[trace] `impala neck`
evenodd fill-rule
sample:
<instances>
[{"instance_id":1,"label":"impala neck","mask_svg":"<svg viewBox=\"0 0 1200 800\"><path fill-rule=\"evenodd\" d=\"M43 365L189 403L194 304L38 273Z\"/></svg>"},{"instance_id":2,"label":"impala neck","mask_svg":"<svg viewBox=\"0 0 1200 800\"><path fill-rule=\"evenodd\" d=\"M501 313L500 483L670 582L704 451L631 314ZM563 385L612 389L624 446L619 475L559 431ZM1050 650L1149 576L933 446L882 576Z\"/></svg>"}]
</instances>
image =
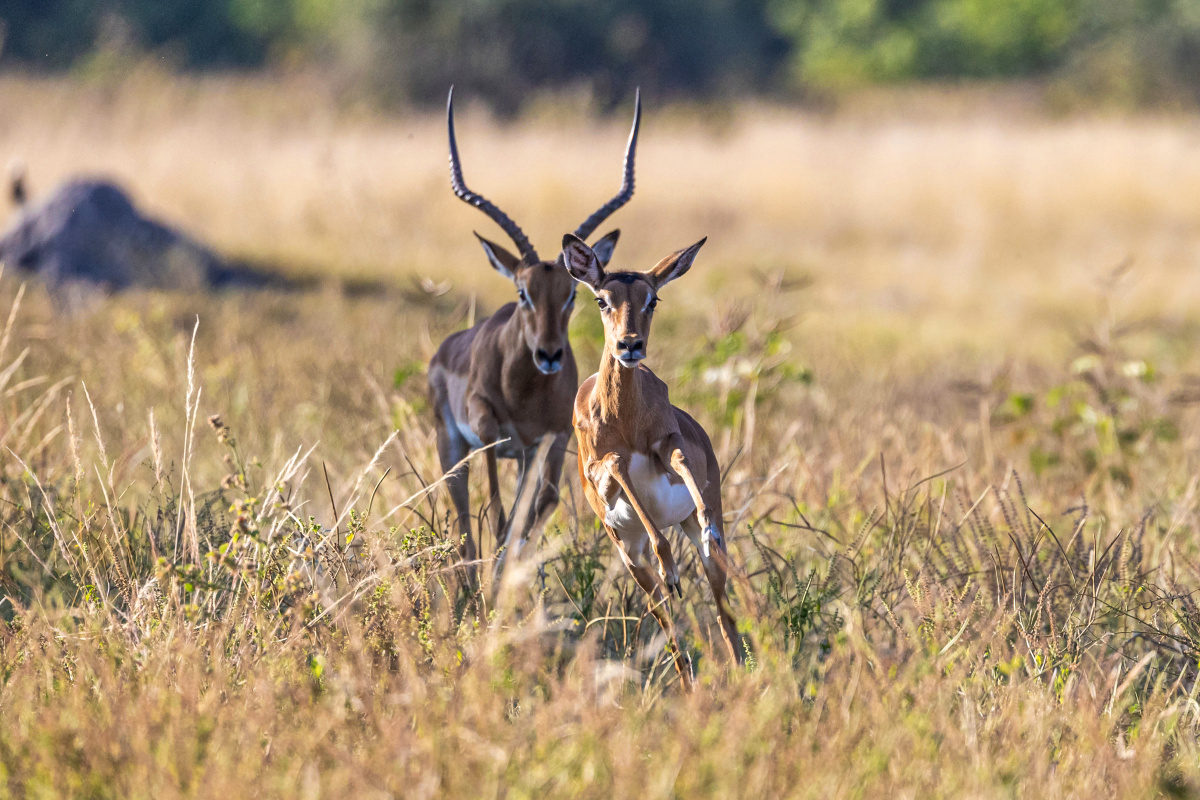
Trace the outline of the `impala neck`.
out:
<instances>
[{"instance_id":1,"label":"impala neck","mask_svg":"<svg viewBox=\"0 0 1200 800\"><path fill-rule=\"evenodd\" d=\"M606 339L604 352L598 375L598 393L601 419L615 419L621 412L632 417L636 414L641 405L640 383L638 379L636 368L625 368L618 365L615 358L615 345Z\"/></svg>"}]
</instances>

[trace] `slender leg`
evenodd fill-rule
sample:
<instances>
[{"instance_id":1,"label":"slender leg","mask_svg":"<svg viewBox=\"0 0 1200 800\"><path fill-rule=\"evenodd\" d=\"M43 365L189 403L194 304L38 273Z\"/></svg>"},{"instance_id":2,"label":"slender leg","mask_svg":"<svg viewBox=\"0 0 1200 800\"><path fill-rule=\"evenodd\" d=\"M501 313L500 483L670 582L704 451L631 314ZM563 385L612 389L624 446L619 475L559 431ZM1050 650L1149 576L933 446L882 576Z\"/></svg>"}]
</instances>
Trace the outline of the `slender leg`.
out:
<instances>
[{"instance_id":1,"label":"slender leg","mask_svg":"<svg viewBox=\"0 0 1200 800\"><path fill-rule=\"evenodd\" d=\"M685 692L692 690L692 676L691 665L679 645L672 620L667 611L668 598L664 593L662 587L649 569L642 564L630 557L618 535L612 530L605 526L611 538L618 543L618 549L626 566L639 585L646 593L650 600L649 610L667 636L667 648L671 655Z\"/></svg>"},{"instance_id":2,"label":"slender leg","mask_svg":"<svg viewBox=\"0 0 1200 800\"><path fill-rule=\"evenodd\" d=\"M494 448L489 448L485 454L488 482L488 502L486 508L486 513L491 531L495 539L495 545L497 549L505 543L507 531L506 517L500 495L496 453Z\"/></svg>"},{"instance_id":3,"label":"slender leg","mask_svg":"<svg viewBox=\"0 0 1200 800\"><path fill-rule=\"evenodd\" d=\"M467 564L466 571L468 580L473 587L476 579L476 569L473 562L477 560L477 551L472 535L469 502L469 465L464 463L445 480L456 515L455 524L459 533L459 553L461 560ZM466 441L452 428L439 418L437 426L437 447L440 464L444 474L461 461L469 451Z\"/></svg>"},{"instance_id":4,"label":"slender leg","mask_svg":"<svg viewBox=\"0 0 1200 800\"><path fill-rule=\"evenodd\" d=\"M526 483L530 476L531 471L530 467L536 453L536 445L521 451L517 458L518 477L513 504L506 521L502 519L503 528L502 537L497 538L497 551L493 571L493 579L498 581L508 558L517 558L524 540L522 536L512 537L514 529L519 531L520 527L519 517L522 512L521 506L526 488ZM508 547L500 551L501 542L507 543ZM528 517L527 510L524 515Z\"/></svg>"},{"instance_id":5,"label":"slender leg","mask_svg":"<svg viewBox=\"0 0 1200 800\"><path fill-rule=\"evenodd\" d=\"M690 494L695 505L698 519L702 528L711 529L714 525L709 505L693 473L691 461L685 453L683 436L677 432L664 437L656 446L657 453L663 464L667 465L681 477Z\"/></svg>"},{"instance_id":6,"label":"slender leg","mask_svg":"<svg viewBox=\"0 0 1200 800\"><path fill-rule=\"evenodd\" d=\"M527 540L539 533L557 507L560 499L559 487L569 434L558 434L555 439L537 475L536 496L532 509L519 529L522 540ZM536 452L536 448L531 448L529 452L531 460Z\"/></svg>"},{"instance_id":7,"label":"slender leg","mask_svg":"<svg viewBox=\"0 0 1200 800\"><path fill-rule=\"evenodd\" d=\"M505 516L500 497L495 447L486 450L485 454L488 482L488 499L485 511L497 548L505 542ZM477 395L473 395L466 401L470 427L484 444L492 444L499 438L499 426L491 407L485 399Z\"/></svg>"},{"instance_id":8,"label":"slender leg","mask_svg":"<svg viewBox=\"0 0 1200 800\"><path fill-rule=\"evenodd\" d=\"M626 460L614 453L609 453L602 461L611 476L623 490L646 530L654 553L659 563L659 572L669 590L673 590L682 598L682 591L679 581L678 571L672 555L669 542L650 518L629 477Z\"/></svg>"},{"instance_id":9,"label":"slender leg","mask_svg":"<svg viewBox=\"0 0 1200 800\"><path fill-rule=\"evenodd\" d=\"M509 529L506 533L506 539L516 530L520 530L520 522L517 518L522 495L526 490L526 482L530 475L530 466L536 454L536 444L521 451L516 460L518 469L517 482L512 506L508 514Z\"/></svg>"},{"instance_id":10,"label":"slender leg","mask_svg":"<svg viewBox=\"0 0 1200 800\"><path fill-rule=\"evenodd\" d=\"M707 554L703 542L703 528L694 512L680 524L684 532L700 551L703 567L714 596L723 637L732 659L737 663L742 663L742 653L738 645L740 641L735 620L732 614L726 591L725 551L723 537L716 537L717 548L711 548Z\"/></svg>"}]
</instances>

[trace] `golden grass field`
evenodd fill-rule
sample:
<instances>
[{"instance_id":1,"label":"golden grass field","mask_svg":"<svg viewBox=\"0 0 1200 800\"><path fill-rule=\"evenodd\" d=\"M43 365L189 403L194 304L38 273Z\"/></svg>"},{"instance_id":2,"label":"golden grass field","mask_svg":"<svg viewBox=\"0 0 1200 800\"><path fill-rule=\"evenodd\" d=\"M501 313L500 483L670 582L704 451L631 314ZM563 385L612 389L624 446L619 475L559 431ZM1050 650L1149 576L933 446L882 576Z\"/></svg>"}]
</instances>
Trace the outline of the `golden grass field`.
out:
<instances>
[{"instance_id":1,"label":"golden grass field","mask_svg":"<svg viewBox=\"0 0 1200 800\"><path fill-rule=\"evenodd\" d=\"M1200 357L1200 120L1192 117L1049 117L1020 93L903 95L820 113L753 105L735 109L660 108L647 96L634 200L610 222L624 231L615 264L638 269L707 234L696 268L665 291L648 362L710 432L725 472L726 528L740 573L730 586L749 658L742 668L725 663L694 552L678 543L686 597L671 604L696 668L698 691L681 692L645 603L583 501L569 460L561 509L532 556L475 596L459 584L437 467L422 370L441 337L506 302L513 290L489 268L470 231L503 240L492 224L450 195L441 115L381 116L310 80L179 79L146 72L114 85L0 76L0 157L25 160L35 197L78 172L116 177L146 210L182 226L227 255L319 281L312 290L199 296L129 292L63 317L39 285L6 269L0 287L0 797L1183 797L1200 795L1200 492ZM459 138L468 183L514 215L544 255L617 188L628 118L591 119L572 98L541 102L527 118L501 125L462 97ZM602 333L594 306L581 302L571 337L583 375L598 364ZM473 508L479 508L484 481L472 470Z\"/></svg>"}]
</instances>

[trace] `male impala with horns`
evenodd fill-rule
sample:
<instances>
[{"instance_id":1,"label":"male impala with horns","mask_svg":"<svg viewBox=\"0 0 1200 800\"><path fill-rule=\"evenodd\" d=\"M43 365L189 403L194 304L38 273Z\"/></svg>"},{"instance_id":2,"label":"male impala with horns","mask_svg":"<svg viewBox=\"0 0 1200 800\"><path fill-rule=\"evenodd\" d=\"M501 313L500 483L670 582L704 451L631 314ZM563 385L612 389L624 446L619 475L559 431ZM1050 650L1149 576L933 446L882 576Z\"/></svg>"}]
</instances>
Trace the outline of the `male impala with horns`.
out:
<instances>
[{"instance_id":1,"label":"male impala with horns","mask_svg":"<svg viewBox=\"0 0 1200 800\"><path fill-rule=\"evenodd\" d=\"M558 486L572 426L572 409L579 381L568 337L568 327L575 300L576 283L559 258L543 261L519 226L493 203L468 189L464 182L455 135L451 89L447 114L452 189L459 198L482 211L508 235L518 253L476 234L492 267L515 285L516 299L473 327L447 337L429 365L429 397L435 415L439 459L444 473L450 470L473 449L488 447L485 456L488 479L487 519L498 548L515 532L517 546L545 523L559 502ZM577 228L574 235L585 241L603 221L633 197L634 163L641 109L639 96L626 152L621 191ZM460 553L466 563L475 562L478 554L471 530L466 463L446 478L461 538ZM524 497L526 481L537 481L521 519L506 519L498 486L497 458L517 459L519 475L516 497ZM615 229L591 245L598 259L607 264L619 237ZM534 459L546 437L550 439L541 459Z\"/></svg>"}]
</instances>

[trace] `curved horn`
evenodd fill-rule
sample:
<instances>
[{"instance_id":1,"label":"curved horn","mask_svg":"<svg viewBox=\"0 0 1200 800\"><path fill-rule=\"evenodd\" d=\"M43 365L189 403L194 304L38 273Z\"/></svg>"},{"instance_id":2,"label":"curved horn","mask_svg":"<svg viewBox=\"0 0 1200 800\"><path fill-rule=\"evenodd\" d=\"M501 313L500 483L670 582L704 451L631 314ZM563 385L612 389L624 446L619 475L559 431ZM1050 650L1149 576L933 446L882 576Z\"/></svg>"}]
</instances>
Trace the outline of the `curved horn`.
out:
<instances>
[{"instance_id":1,"label":"curved horn","mask_svg":"<svg viewBox=\"0 0 1200 800\"><path fill-rule=\"evenodd\" d=\"M635 156L641 116L640 86L635 94L635 113L632 127L626 150L624 161L622 186L618 194L596 211L576 229L575 235L585 241L603 221L629 201L634 192L634 178Z\"/></svg>"},{"instance_id":2,"label":"curved horn","mask_svg":"<svg viewBox=\"0 0 1200 800\"><path fill-rule=\"evenodd\" d=\"M473 192L465 185L456 140L453 116L453 87L451 87L447 105L447 118L450 159L451 185L456 196L465 202L479 209L500 226L516 245L524 261L535 264L539 259L535 249L518 225L507 215L484 197Z\"/></svg>"}]
</instances>

